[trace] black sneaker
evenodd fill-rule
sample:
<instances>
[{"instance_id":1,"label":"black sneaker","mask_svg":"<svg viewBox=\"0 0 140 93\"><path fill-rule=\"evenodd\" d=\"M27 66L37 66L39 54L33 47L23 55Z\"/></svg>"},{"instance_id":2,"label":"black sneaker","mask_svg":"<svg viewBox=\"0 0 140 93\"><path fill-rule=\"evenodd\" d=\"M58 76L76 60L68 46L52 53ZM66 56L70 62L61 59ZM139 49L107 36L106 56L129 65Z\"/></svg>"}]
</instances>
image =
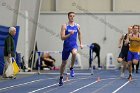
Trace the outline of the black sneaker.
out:
<instances>
[{"instance_id":1,"label":"black sneaker","mask_svg":"<svg viewBox=\"0 0 140 93\"><path fill-rule=\"evenodd\" d=\"M134 69L132 69L132 73L134 73Z\"/></svg>"},{"instance_id":2,"label":"black sneaker","mask_svg":"<svg viewBox=\"0 0 140 93\"><path fill-rule=\"evenodd\" d=\"M139 73L137 69L136 72L137 73Z\"/></svg>"},{"instance_id":3,"label":"black sneaker","mask_svg":"<svg viewBox=\"0 0 140 93\"><path fill-rule=\"evenodd\" d=\"M132 79L132 75L130 74L128 78L129 81L133 80Z\"/></svg>"},{"instance_id":4,"label":"black sneaker","mask_svg":"<svg viewBox=\"0 0 140 93\"><path fill-rule=\"evenodd\" d=\"M62 86L63 84L63 79L59 79L59 86Z\"/></svg>"},{"instance_id":5,"label":"black sneaker","mask_svg":"<svg viewBox=\"0 0 140 93\"><path fill-rule=\"evenodd\" d=\"M73 77L74 77L74 70L72 68L70 71L70 76Z\"/></svg>"},{"instance_id":6,"label":"black sneaker","mask_svg":"<svg viewBox=\"0 0 140 93\"><path fill-rule=\"evenodd\" d=\"M12 79L16 79L16 76L9 76L8 78Z\"/></svg>"},{"instance_id":7,"label":"black sneaker","mask_svg":"<svg viewBox=\"0 0 140 93\"><path fill-rule=\"evenodd\" d=\"M13 76L12 79L16 79L16 76Z\"/></svg>"}]
</instances>

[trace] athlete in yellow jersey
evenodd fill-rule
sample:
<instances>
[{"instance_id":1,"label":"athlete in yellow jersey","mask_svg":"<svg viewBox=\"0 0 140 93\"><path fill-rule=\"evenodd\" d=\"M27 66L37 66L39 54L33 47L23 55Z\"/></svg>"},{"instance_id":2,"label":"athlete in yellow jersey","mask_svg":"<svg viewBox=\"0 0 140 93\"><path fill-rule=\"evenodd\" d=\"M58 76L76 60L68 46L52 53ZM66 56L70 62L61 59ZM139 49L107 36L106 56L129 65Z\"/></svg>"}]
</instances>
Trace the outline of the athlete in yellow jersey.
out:
<instances>
[{"instance_id":1,"label":"athlete in yellow jersey","mask_svg":"<svg viewBox=\"0 0 140 93\"><path fill-rule=\"evenodd\" d=\"M128 35L128 37L125 43L128 44L126 43L130 43L128 54L127 58L129 70L129 75L128 79L131 80L132 78L132 62L134 64L138 64L139 57L140 47L140 35L138 31L139 31L139 26L138 25L134 25L133 28L133 33Z\"/></svg>"}]
</instances>

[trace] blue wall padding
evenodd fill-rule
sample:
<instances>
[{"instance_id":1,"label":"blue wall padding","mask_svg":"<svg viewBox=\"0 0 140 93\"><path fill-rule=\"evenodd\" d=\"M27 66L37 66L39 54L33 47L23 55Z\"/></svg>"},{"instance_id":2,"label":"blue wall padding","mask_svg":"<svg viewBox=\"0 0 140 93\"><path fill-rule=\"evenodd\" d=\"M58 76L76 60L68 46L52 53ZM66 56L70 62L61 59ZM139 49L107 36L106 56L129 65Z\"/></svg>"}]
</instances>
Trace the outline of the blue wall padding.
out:
<instances>
[{"instance_id":1,"label":"blue wall padding","mask_svg":"<svg viewBox=\"0 0 140 93\"><path fill-rule=\"evenodd\" d=\"M0 24L0 75L4 74L3 73L4 63L4 51L3 53L4 49L4 41L5 39L8 35L9 31L9 27L5 26L1 26ZM15 46L15 50L16 52L16 48L18 40L18 39L20 28L19 26L16 26L16 35L14 36Z\"/></svg>"}]
</instances>

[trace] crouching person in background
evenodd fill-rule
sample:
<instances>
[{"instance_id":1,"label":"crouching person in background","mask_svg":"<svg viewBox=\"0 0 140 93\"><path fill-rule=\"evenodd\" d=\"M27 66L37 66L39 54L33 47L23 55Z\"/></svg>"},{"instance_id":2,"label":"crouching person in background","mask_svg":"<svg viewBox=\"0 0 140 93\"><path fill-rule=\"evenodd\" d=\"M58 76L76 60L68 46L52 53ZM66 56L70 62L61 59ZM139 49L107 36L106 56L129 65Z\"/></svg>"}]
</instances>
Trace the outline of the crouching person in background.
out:
<instances>
[{"instance_id":1,"label":"crouching person in background","mask_svg":"<svg viewBox=\"0 0 140 93\"><path fill-rule=\"evenodd\" d=\"M94 60L97 56L98 60L98 69L100 69L101 68L100 63L100 50L101 48L99 44L97 43L92 43L90 47L89 56L90 54L89 63L89 67L91 67L93 59ZM93 53L95 53L96 54L94 58L93 57Z\"/></svg>"},{"instance_id":2,"label":"crouching person in background","mask_svg":"<svg viewBox=\"0 0 140 93\"><path fill-rule=\"evenodd\" d=\"M42 61L41 65L42 63L42 67L46 67L50 69L51 70L55 70L59 69L55 67L55 59L48 53L43 53L41 57L41 63Z\"/></svg>"}]
</instances>

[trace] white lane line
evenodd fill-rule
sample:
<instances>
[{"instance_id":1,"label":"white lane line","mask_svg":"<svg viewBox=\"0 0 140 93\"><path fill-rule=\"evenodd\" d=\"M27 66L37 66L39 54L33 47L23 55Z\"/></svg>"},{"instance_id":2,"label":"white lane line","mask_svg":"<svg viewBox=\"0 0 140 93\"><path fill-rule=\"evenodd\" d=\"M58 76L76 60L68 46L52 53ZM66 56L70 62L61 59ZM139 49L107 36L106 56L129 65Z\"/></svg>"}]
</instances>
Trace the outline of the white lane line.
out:
<instances>
[{"instance_id":1,"label":"white lane line","mask_svg":"<svg viewBox=\"0 0 140 93\"><path fill-rule=\"evenodd\" d=\"M95 81L89 84L79 88L69 93L74 93L80 90L89 86L98 82L99 81Z\"/></svg>"},{"instance_id":2,"label":"white lane line","mask_svg":"<svg viewBox=\"0 0 140 93\"><path fill-rule=\"evenodd\" d=\"M0 88L0 92L2 90L5 90L11 88L17 87L29 84L36 82L38 82L43 80L45 79L38 79L40 80L36 80L28 82L21 84L13 85L8 87Z\"/></svg>"},{"instance_id":3,"label":"white lane line","mask_svg":"<svg viewBox=\"0 0 140 93\"><path fill-rule=\"evenodd\" d=\"M57 83L50 85L36 90L34 90L30 92L27 93L34 93L38 91L45 90L43 89L49 88L53 86L58 85L58 83ZM86 78L80 78L77 80L82 79L87 79L89 77ZM78 79L76 79L72 79L70 80L67 81L76 80ZM55 73L48 73L51 74L57 74ZM65 81L63 82L68 82L66 81ZM92 76L88 76L90 77ZM59 72L59 74L60 74L60 73Z\"/></svg>"},{"instance_id":4,"label":"white lane line","mask_svg":"<svg viewBox=\"0 0 140 93\"><path fill-rule=\"evenodd\" d=\"M38 91L40 91L47 88L51 88L50 87L58 85L58 83L57 83L50 85L36 90L34 90L30 92L27 93L34 93ZM67 80L70 81L72 80ZM66 82L68 81L63 81Z\"/></svg>"},{"instance_id":5,"label":"white lane line","mask_svg":"<svg viewBox=\"0 0 140 93\"><path fill-rule=\"evenodd\" d=\"M76 80L74 81L73 81L68 84L67 85L77 82L79 81L77 80L88 79L89 77L86 78L82 78L72 79L70 80ZM53 91L59 88L60 87L55 87L57 88L54 88L50 90L46 91L48 92L42 92L44 93L48 93Z\"/></svg>"},{"instance_id":6,"label":"white lane line","mask_svg":"<svg viewBox=\"0 0 140 93\"><path fill-rule=\"evenodd\" d=\"M125 83L117 89L111 93L116 93L122 88L130 82L131 81L128 81Z\"/></svg>"},{"instance_id":7,"label":"white lane line","mask_svg":"<svg viewBox=\"0 0 140 93\"><path fill-rule=\"evenodd\" d=\"M69 93L74 93L78 91L91 85L101 81L112 79L117 79L115 78L109 78L107 79L102 79L99 81L97 80L91 83L79 88Z\"/></svg>"},{"instance_id":8,"label":"white lane line","mask_svg":"<svg viewBox=\"0 0 140 93\"><path fill-rule=\"evenodd\" d=\"M118 79L120 78L117 78L112 81L104 85L98 89L97 89L91 93L98 93L105 88L112 85L112 83L113 83Z\"/></svg>"},{"instance_id":9,"label":"white lane line","mask_svg":"<svg viewBox=\"0 0 140 93\"><path fill-rule=\"evenodd\" d=\"M57 83L50 85L36 90L34 90L30 92L27 93L34 93L38 91L45 90L43 89L49 88L53 86L58 85L58 83ZM79 80L83 79L87 79L89 77L86 78L79 78L78 80L81 79ZM73 80L77 80L78 79L70 79L72 80L67 80L69 81ZM67 82L67 81L63 81L66 82ZM88 76L90 77L92 76ZM56 89L57 89L57 88L56 87Z\"/></svg>"},{"instance_id":10,"label":"white lane line","mask_svg":"<svg viewBox=\"0 0 140 93\"><path fill-rule=\"evenodd\" d=\"M33 91L27 93L34 93L41 90L54 86L59 84L58 83L54 83L56 84L53 84L49 86L44 87Z\"/></svg>"}]
</instances>

